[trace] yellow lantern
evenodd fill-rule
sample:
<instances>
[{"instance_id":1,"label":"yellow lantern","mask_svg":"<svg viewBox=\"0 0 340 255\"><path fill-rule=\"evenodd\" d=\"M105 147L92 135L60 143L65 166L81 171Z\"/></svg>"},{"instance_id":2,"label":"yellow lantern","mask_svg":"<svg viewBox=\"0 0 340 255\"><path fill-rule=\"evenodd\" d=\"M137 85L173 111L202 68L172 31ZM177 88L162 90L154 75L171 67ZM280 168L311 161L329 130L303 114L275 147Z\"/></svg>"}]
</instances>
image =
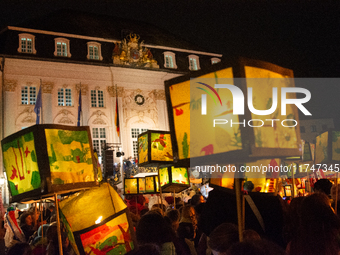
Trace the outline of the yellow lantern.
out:
<instances>
[{"instance_id":1,"label":"yellow lantern","mask_svg":"<svg viewBox=\"0 0 340 255\"><path fill-rule=\"evenodd\" d=\"M124 254L134 249L135 243L134 232L128 210L126 205L117 192L107 183L103 183L100 187L95 187L91 189L77 193L64 200L59 203L60 209L61 219L68 233L68 237L73 248L76 254Z\"/></svg>"},{"instance_id":2,"label":"yellow lantern","mask_svg":"<svg viewBox=\"0 0 340 255\"><path fill-rule=\"evenodd\" d=\"M148 194L154 194L159 192L158 177L158 175L153 175L149 176L141 177L129 178L125 178L124 181L124 193L125 195L130 194L128 195Z\"/></svg>"},{"instance_id":3,"label":"yellow lantern","mask_svg":"<svg viewBox=\"0 0 340 255\"><path fill-rule=\"evenodd\" d=\"M162 192L172 192L177 193L182 191L190 187L190 185L188 173L188 169L184 167L176 167L172 166L170 167L160 167L159 170L160 185L161 185Z\"/></svg>"},{"instance_id":4,"label":"yellow lantern","mask_svg":"<svg viewBox=\"0 0 340 255\"><path fill-rule=\"evenodd\" d=\"M5 170L8 177L8 184L10 192L12 196L12 202L16 202L37 197L54 193L90 187L98 185L97 178L97 164L93 153L92 144L89 127L76 127L59 125L41 124L29 127L13 134L3 139L1 143Z\"/></svg>"},{"instance_id":5,"label":"yellow lantern","mask_svg":"<svg viewBox=\"0 0 340 255\"><path fill-rule=\"evenodd\" d=\"M315 162L317 164L326 164L339 163L340 159L340 131L334 130L329 130L325 132L316 137L316 141Z\"/></svg>"},{"instance_id":6,"label":"yellow lantern","mask_svg":"<svg viewBox=\"0 0 340 255\"><path fill-rule=\"evenodd\" d=\"M172 164L173 160L173 151L172 146L171 137L169 132L163 131L148 130L138 136L138 166L157 166L161 165L163 166Z\"/></svg>"},{"instance_id":7,"label":"yellow lantern","mask_svg":"<svg viewBox=\"0 0 340 255\"><path fill-rule=\"evenodd\" d=\"M151 176L146 176L145 179L145 193L150 194L160 193L159 192L159 186L158 175L153 175Z\"/></svg>"},{"instance_id":8,"label":"yellow lantern","mask_svg":"<svg viewBox=\"0 0 340 255\"><path fill-rule=\"evenodd\" d=\"M192 74L165 81L170 127L175 155L178 161L174 164L184 166L198 166L217 163L222 164L251 162L263 158L297 156L301 155L300 132L298 122L298 110L293 104L287 104L283 112L281 108L281 95L286 95L281 91L291 90L294 84L292 71L269 63L241 58L228 62L216 64L211 67L211 71L207 72L199 71ZM264 110L268 114L262 115ZM231 84L227 89L226 84ZM287 93L293 97L293 93Z\"/></svg>"}]
</instances>

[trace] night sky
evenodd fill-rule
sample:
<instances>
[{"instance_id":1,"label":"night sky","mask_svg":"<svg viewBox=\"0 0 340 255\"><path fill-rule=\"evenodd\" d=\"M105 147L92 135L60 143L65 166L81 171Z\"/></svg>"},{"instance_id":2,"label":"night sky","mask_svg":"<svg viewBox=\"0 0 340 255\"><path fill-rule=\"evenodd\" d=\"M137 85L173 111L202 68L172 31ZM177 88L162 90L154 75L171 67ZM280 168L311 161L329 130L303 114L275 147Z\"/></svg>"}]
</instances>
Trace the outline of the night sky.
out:
<instances>
[{"instance_id":1,"label":"night sky","mask_svg":"<svg viewBox=\"0 0 340 255\"><path fill-rule=\"evenodd\" d=\"M154 1L148 0L134 1L124 0L120 1L108 0L104 1L100 0L58 0L0 0L0 28L21 23L27 19L61 9L70 9L109 15L147 22L169 31L188 41L192 42L212 52L221 53L226 57L235 55L267 61L293 70L296 77L313 77L324 78L340 76L340 10L338 1L283 1L273 0L267 1L235 0L231 1L225 0L202 0L194 1L190 0ZM340 84L335 81L329 82L325 80L316 84L306 84L302 85L311 91L312 97L306 108L313 114L312 118L322 118L333 117L336 125L340 129L340 99Z\"/></svg>"}]
</instances>

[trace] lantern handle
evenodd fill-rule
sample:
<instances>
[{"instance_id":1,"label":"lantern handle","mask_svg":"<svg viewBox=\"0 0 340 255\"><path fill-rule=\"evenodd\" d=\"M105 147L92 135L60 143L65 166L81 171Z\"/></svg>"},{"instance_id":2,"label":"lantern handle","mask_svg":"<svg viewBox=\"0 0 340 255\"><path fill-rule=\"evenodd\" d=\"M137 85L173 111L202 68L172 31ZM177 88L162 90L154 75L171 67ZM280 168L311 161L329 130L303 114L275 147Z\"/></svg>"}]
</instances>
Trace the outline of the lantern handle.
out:
<instances>
[{"instance_id":1,"label":"lantern handle","mask_svg":"<svg viewBox=\"0 0 340 255\"><path fill-rule=\"evenodd\" d=\"M54 196L56 208L57 225L58 240L59 248L59 255L63 255L62 243L61 232L61 228L59 212L59 204L57 196L57 193L55 193Z\"/></svg>"}]
</instances>

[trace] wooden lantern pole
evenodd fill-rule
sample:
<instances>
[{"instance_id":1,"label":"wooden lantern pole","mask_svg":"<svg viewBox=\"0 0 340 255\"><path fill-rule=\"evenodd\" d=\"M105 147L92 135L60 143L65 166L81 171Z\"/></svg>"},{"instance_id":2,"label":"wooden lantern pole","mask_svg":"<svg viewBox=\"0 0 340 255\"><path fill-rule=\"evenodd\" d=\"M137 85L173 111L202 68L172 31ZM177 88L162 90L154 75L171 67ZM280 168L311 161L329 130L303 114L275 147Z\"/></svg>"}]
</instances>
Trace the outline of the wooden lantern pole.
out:
<instances>
[{"instance_id":1,"label":"wooden lantern pole","mask_svg":"<svg viewBox=\"0 0 340 255\"><path fill-rule=\"evenodd\" d=\"M41 216L41 231L42 229L41 234L41 240L43 240L44 235L43 228L43 224L44 226L43 221L43 207L42 205ZM41 202L41 206L43 202L41 198L41 200L40 204ZM44 244L42 241L42 246L44 246Z\"/></svg>"},{"instance_id":2,"label":"wooden lantern pole","mask_svg":"<svg viewBox=\"0 0 340 255\"><path fill-rule=\"evenodd\" d=\"M63 255L62 243L61 232L61 227L59 213L59 205L57 195L55 192L54 196L56 208L57 225L58 240L59 248L59 255Z\"/></svg>"},{"instance_id":3,"label":"wooden lantern pole","mask_svg":"<svg viewBox=\"0 0 340 255\"><path fill-rule=\"evenodd\" d=\"M336 187L335 202L335 213L337 216L337 212L338 198L338 173L336 173L336 178L335 183Z\"/></svg>"},{"instance_id":4,"label":"wooden lantern pole","mask_svg":"<svg viewBox=\"0 0 340 255\"><path fill-rule=\"evenodd\" d=\"M162 210L163 212L163 205L162 190L160 181L159 168L159 164L157 164L158 179L160 194L161 203L161 207L160 207ZM159 200L158 198L158 202L159 204Z\"/></svg>"},{"instance_id":5,"label":"wooden lantern pole","mask_svg":"<svg viewBox=\"0 0 340 255\"><path fill-rule=\"evenodd\" d=\"M246 196L242 195L242 232L243 230L244 228L245 230L245 197Z\"/></svg>"},{"instance_id":6,"label":"wooden lantern pole","mask_svg":"<svg viewBox=\"0 0 340 255\"><path fill-rule=\"evenodd\" d=\"M240 178L236 178L234 179L235 185L236 201L237 211L238 225L239 237L239 241L242 242L243 240L243 234L242 236L243 230L243 225L242 218L243 220L242 213L242 200L241 195L242 197L241 190L241 184L242 180Z\"/></svg>"},{"instance_id":7,"label":"wooden lantern pole","mask_svg":"<svg viewBox=\"0 0 340 255\"><path fill-rule=\"evenodd\" d=\"M35 207L34 212L34 228L37 228L37 202L34 202Z\"/></svg>"},{"instance_id":8,"label":"wooden lantern pole","mask_svg":"<svg viewBox=\"0 0 340 255\"><path fill-rule=\"evenodd\" d=\"M294 167L292 170L292 190L291 194L292 192L291 196L292 194L292 200L295 196L295 184L294 171Z\"/></svg>"}]
</instances>

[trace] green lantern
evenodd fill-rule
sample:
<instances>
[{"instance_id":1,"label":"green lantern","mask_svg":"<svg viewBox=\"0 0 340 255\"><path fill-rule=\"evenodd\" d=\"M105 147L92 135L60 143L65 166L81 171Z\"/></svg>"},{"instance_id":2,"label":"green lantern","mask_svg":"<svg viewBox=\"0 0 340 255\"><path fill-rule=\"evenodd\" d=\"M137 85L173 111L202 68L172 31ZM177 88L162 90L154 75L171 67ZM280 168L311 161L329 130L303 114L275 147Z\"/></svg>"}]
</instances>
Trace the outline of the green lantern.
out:
<instances>
[{"instance_id":1,"label":"green lantern","mask_svg":"<svg viewBox=\"0 0 340 255\"><path fill-rule=\"evenodd\" d=\"M97 181L97 165L94 157L89 127L76 127L59 125L41 124L24 129L5 138L1 141L4 165L8 179L8 184L12 198L12 202L17 202L26 199L28 200L55 193L59 193L98 185Z\"/></svg>"},{"instance_id":2,"label":"green lantern","mask_svg":"<svg viewBox=\"0 0 340 255\"><path fill-rule=\"evenodd\" d=\"M172 192L177 193L182 191L190 187L190 184L188 174L188 169L184 167L176 167L172 166L170 167L160 167L159 170L160 185L161 185L162 192Z\"/></svg>"}]
</instances>

